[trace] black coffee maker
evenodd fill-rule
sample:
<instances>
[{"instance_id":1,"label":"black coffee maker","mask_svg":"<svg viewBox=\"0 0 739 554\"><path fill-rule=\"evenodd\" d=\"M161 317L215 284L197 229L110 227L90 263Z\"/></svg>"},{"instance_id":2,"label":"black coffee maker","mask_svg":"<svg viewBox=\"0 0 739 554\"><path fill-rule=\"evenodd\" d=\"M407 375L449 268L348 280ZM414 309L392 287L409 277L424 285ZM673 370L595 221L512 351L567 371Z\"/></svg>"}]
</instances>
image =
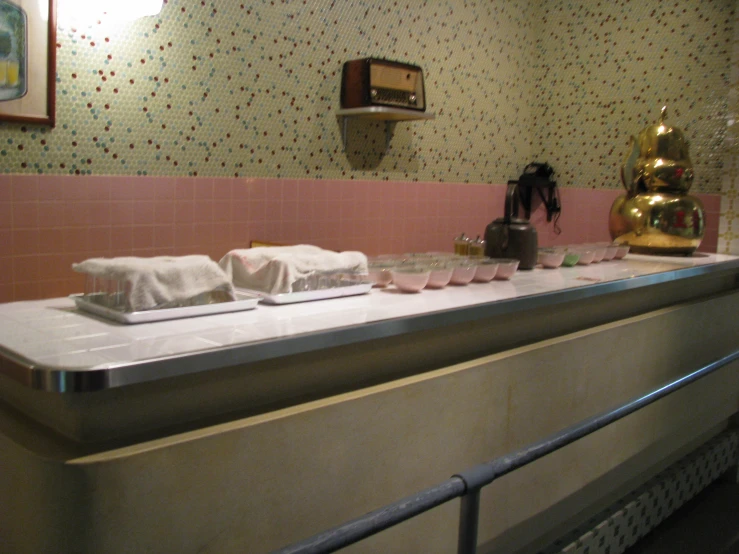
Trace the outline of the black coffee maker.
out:
<instances>
[{"instance_id":1,"label":"black coffee maker","mask_svg":"<svg viewBox=\"0 0 739 554\"><path fill-rule=\"evenodd\" d=\"M537 234L535 227L526 220L518 218L518 181L509 181L507 186L504 217L496 219L486 227L485 236L486 246L484 255L494 258L510 258L519 260L519 269L533 269L537 262L538 251Z\"/></svg>"}]
</instances>

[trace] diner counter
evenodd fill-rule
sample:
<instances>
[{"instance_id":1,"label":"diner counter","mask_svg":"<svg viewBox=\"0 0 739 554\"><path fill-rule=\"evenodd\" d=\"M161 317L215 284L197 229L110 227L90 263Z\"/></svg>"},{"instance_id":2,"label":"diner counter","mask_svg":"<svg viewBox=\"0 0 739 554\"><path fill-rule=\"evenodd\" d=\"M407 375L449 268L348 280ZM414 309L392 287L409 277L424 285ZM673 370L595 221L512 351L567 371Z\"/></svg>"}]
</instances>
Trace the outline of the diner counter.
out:
<instances>
[{"instance_id":1,"label":"diner counter","mask_svg":"<svg viewBox=\"0 0 739 554\"><path fill-rule=\"evenodd\" d=\"M79 312L64 298L0 305L0 551L21 554L162 552L203 553L269 552L446 480L451 475L516 450L677 379L736 351L739 332L739 258L715 255L669 258L629 255L623 260L582 267L518 272L513 279L409 294L378 288L365 295L157 323L122 325ZM510 552L558 531L572 519L599 510L726 428L739 412L739 363L739 359L673 394L495 482L481 491L480 552ZM459 505L453 501L348 548L347 552L451 552L456 546Z\"/></svg>"},{"instance_id":2,"label":"diner counter","mask_svg":"<svg viewBox=\"0 0 739 554\"><path fill-rule=\"evenodd\" d=\"M661 257L629 254L623 259L582 266L518 271L510 281L494 281L405 294L392 287L371 290L370 294L319 301L274 306L261 304L254 310L157 322L128 325L109 321L76 309L73 300L66 298L0 304L0 373L30 388L59 393L90 392L266 360L418 332L441 329L451 325L474 322L493 317L503 318L534 309L543 309L566 304L575 305L617 293L704 276L730 275L739 271L739 257L714 254L697 254L691 257Z\"/></svg>"}]
</instances>

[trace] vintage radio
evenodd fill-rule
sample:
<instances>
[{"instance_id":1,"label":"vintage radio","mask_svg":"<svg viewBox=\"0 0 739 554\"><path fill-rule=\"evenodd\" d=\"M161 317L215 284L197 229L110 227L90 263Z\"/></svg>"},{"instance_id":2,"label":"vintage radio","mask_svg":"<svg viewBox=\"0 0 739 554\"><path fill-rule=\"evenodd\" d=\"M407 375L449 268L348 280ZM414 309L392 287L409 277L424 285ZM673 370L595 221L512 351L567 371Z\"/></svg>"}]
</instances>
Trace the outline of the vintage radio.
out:
<instances>
[{"instance_id":1,"label":"vintage radio","mask_svg":"<svg viewBox=\"0 0 739 554\"><path fill-rule=\"evenodd\" d=\"M422 69L417 66L375 58L365 58L345 62L342 71L341 108L354 108L374 106L383 106L426 111L423 75Z\"/></svg>"}]
</instances>

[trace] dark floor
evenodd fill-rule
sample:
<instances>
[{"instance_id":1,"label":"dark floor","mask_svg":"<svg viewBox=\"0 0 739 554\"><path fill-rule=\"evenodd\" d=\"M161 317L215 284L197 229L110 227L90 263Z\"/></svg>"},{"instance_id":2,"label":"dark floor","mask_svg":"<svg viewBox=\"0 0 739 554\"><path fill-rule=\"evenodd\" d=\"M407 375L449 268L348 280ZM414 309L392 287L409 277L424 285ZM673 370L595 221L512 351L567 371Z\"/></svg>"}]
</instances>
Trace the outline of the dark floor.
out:
<instances>
[{"instance_id":1,"label":"dark floor","mask_svg":"<svg viewBox=\"0 0 739 554\"><path fill-rule=\"evenodd\" d=\"M739 554L739 484L722 481L718 481L712 485L667 519L632 548L627 550L626 554Z\"/></svg>"}]
</instances>

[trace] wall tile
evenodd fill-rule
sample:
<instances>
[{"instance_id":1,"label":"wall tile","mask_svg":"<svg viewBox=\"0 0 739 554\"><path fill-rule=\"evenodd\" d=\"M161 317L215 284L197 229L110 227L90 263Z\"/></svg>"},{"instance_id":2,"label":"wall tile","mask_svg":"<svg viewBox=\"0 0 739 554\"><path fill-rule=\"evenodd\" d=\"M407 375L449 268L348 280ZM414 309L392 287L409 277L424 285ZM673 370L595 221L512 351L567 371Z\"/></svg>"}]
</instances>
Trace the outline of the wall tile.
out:
<instances>
[{"instance_id":1,"label":"wall tile","mask_svg":"<svg viewBox=\"0 0 739 554\"><path fill-rule=\"evenodd\" d=\"M12 175L10 180L11 184L11 197L14 202L34 202L39 200L39 193L38 176L34 175Z\"/></svg>"},{"instance_id":2,"label":"wall tile","mask_svg":"<svg viewBox=\"0 0 739 554\"><path fill-rule=\"evenodd\" d=\"M41 278L41 274L38 255L33 254L31 255L17 255L12 258L12 273L14 283L23 282L36 281Z\"/></svg>"},{"instance_id":3,"label":"wall tile","mask_svg":"<svg viewBox=\"0 0 739 554\"><path fill-rule=\"evenodd\" d=\"M13 206L12 202L0 202L0 228L11 228L13 225Z\"/></svg>"},{"instance_id":4,"label":"wall tile","mask_svg":"<svg viewBox=\"0 0 739 554\"><path fill-rule=\"evenodd\" d=\"M154 240L154 225L141 225L132 227L132 250L138 250L150 248L154 248L155 245Z\"/></svg>"},{"instance_id":5,"label":"wall tile","mask_svg":"<svg viewBox=\"0 0 739 554\"><path fill-rule=\"evenodd\" d=\"M393 252L436 250L451 251L453 237L463 231L473 238L484 233L485 226L502 213L503 185L467 185L436 183L387 183L372 181L350 183L301 180L272 189L273 180L243 179L229 180L205 178L201 193L228 181L230 189L242 198L253 198L243 191L264 190L264 198L238 201L217 200L183 201L168 199L184 191L184 197L194 196L199 179L194 178L192 188L168 177L146 179L146 185L155 191L166 191L156 200L141 200L142 192L116 185L116 200L105 201L103 192L94 201L92 189L100 184L100 178L38 176L39 200L1 203L12 215L0 229L0 260L7 262L6 284L18 283L25 298L35 289L41 294L53 290L77 291L62 288L80 283L69 269L71 263L92 256L207 254L217 260L231 248L247 248L251 240L269 240L289 244L305 242L335 249L358 249L372 255ZM585 189L562 189L561 235L556 234L540 208L532 215L542 245L608 240L606 209L620 191L597 191ZM49 183L72 179L82 180L87 186L75 186L67 201L59 202L59 191ZM709 220L702 250L716 248L718 226ZM719 196L702 195L706 206L718 205ZM24 225L13 225L13 214L19 215ZM54 257L65 257L68 261L60 267ZM428 199L432 197L454 199L444 203ZM299 198L282 199L285 190ZM381 198L375 199L371 193L381 191ZM111 187L117 178L105 179Z\"/></svg>"},{"instance_id":6,"label":"wall tile","mask_svg":"<svg viewBox=\"0 0 739 554\"><path fill-rule=\"evenodd\" d=\"M133 203L132 222L135 225L153 225L155 222L155 201L145 201L136 201Z\"/></svg>"},{"instance_id":7,"label":"wall tile","mask_svg":"<svg viewBox=\"0 0 739 554\"><path fill-rule=\"evenodd\" d=\"M123 256L130 255L133 247L133 226L113 226L111 229L111 254L114 256Z\"/></svg>"},{"instance_id":8,"label":"wall tile","mask_svg":"<svg viewBox=\"0 0 739 554\"><path fill-rule=\"evenodd\" d=\"M0 283L0 302L4 303L6 302L10 302L15 300L14 291L14 286L12 283L8 284L4 283Z\"/></svg>"},{"instance_id":9,"label":"wall tile","mask_svg":"<svg viewBox=\"0 0 739 554\"><path fill-rule=\"evenodd\" d=\"M13 203L12 213L13 223L13 227L18 228L37 228L39 223L39 217L38 202L19 201Z\"/></svg>"}]
</instances>

